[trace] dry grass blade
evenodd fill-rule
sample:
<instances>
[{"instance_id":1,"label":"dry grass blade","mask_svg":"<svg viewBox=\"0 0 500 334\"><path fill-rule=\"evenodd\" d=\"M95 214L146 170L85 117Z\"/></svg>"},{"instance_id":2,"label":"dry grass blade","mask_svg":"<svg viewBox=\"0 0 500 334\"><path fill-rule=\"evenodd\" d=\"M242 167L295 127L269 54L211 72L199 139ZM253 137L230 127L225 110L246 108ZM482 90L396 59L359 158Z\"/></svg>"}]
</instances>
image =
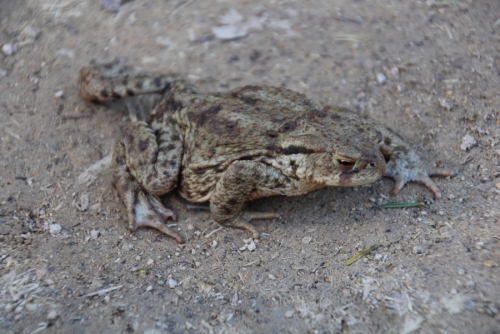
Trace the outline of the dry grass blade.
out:
<instances>
[{"instance_id":1,"label":"dry grass blade","mask_svg":"<svg viewBox=\"0 0 500 334\"><path fill-rule=\"evenodd\" d=\"M371 248L366 249L352 257L345 262L346 265L350 265L355 262L360 258L368 254L372 251L376 249L380 246L380 244L376 244L370 247Z\"/></svg>"},{"instance_id":2,"label":"dry grass blade","mask_svg":"<svg viewBox=\"0 0 500 334\"><path fill-rule=\"evenodd\" d=\"M385 209L396 208L418 207L423 207L425 203L421 202L403 202L401 203L390 203L382 204L380 207Z\"/></svg>"}]
</instances>

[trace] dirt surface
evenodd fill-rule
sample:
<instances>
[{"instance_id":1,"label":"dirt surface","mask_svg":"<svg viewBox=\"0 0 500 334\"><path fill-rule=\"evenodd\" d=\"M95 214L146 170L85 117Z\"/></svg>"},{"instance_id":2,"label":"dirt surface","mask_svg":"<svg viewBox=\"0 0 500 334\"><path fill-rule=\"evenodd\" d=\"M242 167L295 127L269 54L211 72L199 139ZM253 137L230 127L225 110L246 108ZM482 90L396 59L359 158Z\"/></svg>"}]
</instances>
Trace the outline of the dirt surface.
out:
<instances>
[{"instance_id":1,"label":"dirt surface","mask_svg":"<svg viewBox=\"0 0 500 334\"><path fill-rule=\"evenodd\" d=\"M106 10L96 1L62 1L7 0L0 2L0 186L0 332L7 333L59 332L64 333L253 333L496 333L500 332L500 4L497 0L467 1L313 1L171 1L133 0L120 5L118 13ZM222 91L247 84L284 86L303 93L321 103L340 105L380 120L407 138L431 164L459 172L455 179L437 179L444 197L434 203L430 192L419 184L408 184L396 198L388 197L393 181L388 178L360 188L327 188L299 197L266 198L248 204L253 211L278 211L284 219L257 223L264 234L254 250L242 249L250 235L235 229L218 229L206 211L191 210L177 193L165 197L165 203L178 214L177 230L188 240L183 246L153 230L141 230L132 235L126 228L125 208L110 185L111 175L105 162L124 126L145 115L154 102L147 98L97 106L78 100L76 82L79 69L93 60L110 60L125 56L130 63L148 70L179 73L205 92ZM426 201L424 208L381 210L377 203ZM348 267L344 263L348 258L378 242L382 247ZM217 38L222 21L238 27L223 27L221 31L243 35L230 41ZM88 181L78 176L103 159L101 167Z\"/></svg>"}]
</instances>

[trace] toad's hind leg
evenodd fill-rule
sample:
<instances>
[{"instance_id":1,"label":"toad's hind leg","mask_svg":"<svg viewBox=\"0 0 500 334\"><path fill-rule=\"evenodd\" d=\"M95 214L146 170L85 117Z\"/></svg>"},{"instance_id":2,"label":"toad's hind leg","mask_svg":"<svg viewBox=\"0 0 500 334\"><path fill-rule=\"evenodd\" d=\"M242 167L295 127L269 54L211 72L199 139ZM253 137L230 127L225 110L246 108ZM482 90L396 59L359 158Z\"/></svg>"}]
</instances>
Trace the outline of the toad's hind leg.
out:
<instances>
[{"instance_id":1,"label":"toad's hind leg","mask_svg":"<svg viewBox=\"0 0 500 334\"><path fill-rule=\"evenodd\" d=\"M260 233L257 228L250 223L251 220L264 219L272 219L281 218L278 214L271 212L266 213L246 212L241 211L244 202L248 200L252 193L254 194L260 189L273 189L286 187L290 181L277 169L273 167L259 162L251 161L236 161L229 166L217 183L214 191L211 196L210 205L213 220L222 225L244 229L252 233L254 238L259 238Z\"/></svg>"},{"instance_id":2,"label":"toad's hind leg","mask_svg":"<svg viewBox=\"0 0 500 334\"><path fill-rule=\"evenodd\" d=\"M196 94L196 89L176 75L170 75L158 73L149 73L140 71L126 66L121 61L117 60L112 63L101 65L94 65L83 67L80 71L78 83L80 98L90 101L99 102L104 102L116 99L145 94L164 94L170 92L184 92Z\"/></svg>"},{"instance_id":3,"label":"toad's hind leg","mask_svg":"<svg viewBox=\"0 0 500 334\"><path fill-rule=\"evenodd\" d=\"M158 197L169 192L176 187L182 156L182 141L179 136L169 132L172 129L157 130L155 135L150 127L145 122L135 122L126 128L122 138L117 144L114 150L112 162L114 177L113 184L126 204L128 217L128 227L132 232L142 227L152 227L175 239L180 243L184 242L183 238L176 232L168 228L164 222L168 219L175 219L175 213L164 207Z\"/></svg>"}]
</instances>

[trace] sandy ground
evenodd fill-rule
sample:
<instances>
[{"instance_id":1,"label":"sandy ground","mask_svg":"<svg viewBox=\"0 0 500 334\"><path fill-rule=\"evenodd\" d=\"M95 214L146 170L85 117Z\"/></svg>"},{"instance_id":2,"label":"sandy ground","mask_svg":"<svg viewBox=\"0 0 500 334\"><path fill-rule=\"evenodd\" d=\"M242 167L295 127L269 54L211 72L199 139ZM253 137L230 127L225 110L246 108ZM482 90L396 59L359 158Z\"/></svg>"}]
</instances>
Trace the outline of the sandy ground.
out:
<instances>
[{"instance_id":1,"label":"sandy ground","mask_svg":"<svg viewBox=\"0 0 500 334\"><path fill-rule=\"evenodd\" d=\"M500 333L500 2L494 1L383 1L365 0L313 1L135 0L123 3L118 12L107 11L97 1L51 0L2 0L0 4L0 96L0 331L4 333L114 333L118 332L159 333ZM188 240L183 246L153 230L141 230L132 235L126 228L124 207L110 186L111 174L106 164L87 182L78 176L110 154L122 128L134 119L144 117L154 102L148 98L103 105L92 105L78 100L76 82L79 68L94 60L109 60L125 56L130 64L154 71L177 72L195 84L202 92L221 91L248 84L284 86L305 94L323 104L337 104L378 119L406 137L430 164L459 172L455 179L437 179L444 197L435 203L430 192L419 184L410 184L395 198L388 197L393 181L386 179L358 188L321 190L299 197L262 199L248 205L253 211L278 211L284 219L256 223L265 233L253 251L241 250L249 236L242 230L218 229L205 211L191 211L177 193L165 197L165 203L179 215L175 228ZM377 203L425 200L425 208L381 210ZM343 263L358 252L378 242L382 246L352 266ZM214 35L213 26L242 37L225 41Z\"/></svg>"}]
</instances>

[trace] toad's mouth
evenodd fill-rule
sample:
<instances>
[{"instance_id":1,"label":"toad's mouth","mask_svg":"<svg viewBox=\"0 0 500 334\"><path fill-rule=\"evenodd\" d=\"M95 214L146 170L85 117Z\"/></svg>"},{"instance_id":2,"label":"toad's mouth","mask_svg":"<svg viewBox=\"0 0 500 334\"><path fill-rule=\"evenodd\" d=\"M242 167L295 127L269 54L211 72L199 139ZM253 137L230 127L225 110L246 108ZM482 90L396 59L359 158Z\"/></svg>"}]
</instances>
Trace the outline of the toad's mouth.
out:
<instances>
[{"instance_id":1,"label":"toad's mouth","mask_svg":"<svg viewBox=\"0 0 500 334\"><path fill-rule=\"evenodd\" d=\"M355 157L343 155L333 155L332 160L333 164L337 167L339 172L336 186L347 187L358 186L374 182L375 181L383 176L385 169L385 162L382 156L368 156Z\"/></svg>"}]
</instances>

